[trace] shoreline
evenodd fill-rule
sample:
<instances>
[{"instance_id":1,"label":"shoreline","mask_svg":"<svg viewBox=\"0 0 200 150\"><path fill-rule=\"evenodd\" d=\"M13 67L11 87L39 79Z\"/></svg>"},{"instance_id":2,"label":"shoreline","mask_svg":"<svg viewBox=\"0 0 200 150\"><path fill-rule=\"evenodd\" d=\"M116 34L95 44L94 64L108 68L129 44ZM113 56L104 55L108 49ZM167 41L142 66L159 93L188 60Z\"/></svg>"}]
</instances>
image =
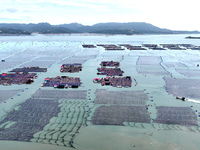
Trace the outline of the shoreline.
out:
<instances>
[{"instance_id":1,"label":"shoreline","mask_svg":"<svg viewBox=\"0 0 200 150\"><path fill-rule=\"evenodd\" d=\"M45 36L46 35L55 36L53 35L57 36L55 35L64 36L130 36L145 35L186 35L189 33L159 33L155 34L157 33L151 33L153 34L149 33L133 34L112 34L96 33L32 33L30 34L0 34L0 36L34 36L41 35ZM188 39L200 39L200 37L196 37L189 36L184 38ZM200 33L195 33L193 34L197 35Z\"/></svg>"}]
</instances>

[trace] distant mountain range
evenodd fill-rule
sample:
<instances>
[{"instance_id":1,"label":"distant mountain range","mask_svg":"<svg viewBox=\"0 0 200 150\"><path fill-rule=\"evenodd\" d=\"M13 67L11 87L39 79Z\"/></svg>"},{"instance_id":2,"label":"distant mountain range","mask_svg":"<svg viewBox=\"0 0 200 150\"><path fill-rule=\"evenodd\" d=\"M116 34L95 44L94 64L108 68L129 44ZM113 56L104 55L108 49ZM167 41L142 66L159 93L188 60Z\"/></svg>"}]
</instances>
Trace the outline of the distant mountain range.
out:
<instances>
[{"instance_id":1,"label":"distant mountain range","mask_svg":"<svg viewBox=\"0 0 200 150\"><path fill-rule=\"evenodd\" d=\"M29 35L33 33L48 34L54 34L75 33L86 33L107 34L124 34L128 35L137 34L199 34L200 32L198 31L175 31L167 29L163 29L155 26L151 24L143 22L131 22L129 23L101 23L95 24L91 26L87 26L80 24L76 23L64 24L56 25L52 25L48 23L44 23L32 24L34 23L28 24L23 24L11 23L13 24L7 23L1 23L0 26L0 35L6 35L17 34L21 35L22 34Z\"/></svg>"}]
</instances>

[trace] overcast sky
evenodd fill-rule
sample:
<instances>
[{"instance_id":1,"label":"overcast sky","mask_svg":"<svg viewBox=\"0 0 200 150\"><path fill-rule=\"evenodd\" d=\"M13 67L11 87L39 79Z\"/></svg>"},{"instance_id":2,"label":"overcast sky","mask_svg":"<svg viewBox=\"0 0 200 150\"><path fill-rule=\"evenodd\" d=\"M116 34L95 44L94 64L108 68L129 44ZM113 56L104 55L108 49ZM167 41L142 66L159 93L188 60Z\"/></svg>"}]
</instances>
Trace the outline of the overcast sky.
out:
<instances>
[{"instance_id":1,"label":"overcast sky","mask_svg":"<svg viewBox=\"0 0 200 150\"><path fill-rule=\"evenodd\" d=\"M199 16L200 8L200 0L0 0L0 23L32 23L47 22L51 24L58 24L71 23L75 22L80 23L84 25L92 25L96 23L107 22L145 22L150 23L161 28L165 28L175 30L200 30L200 23Z\"/></svg>"}]
</instances>

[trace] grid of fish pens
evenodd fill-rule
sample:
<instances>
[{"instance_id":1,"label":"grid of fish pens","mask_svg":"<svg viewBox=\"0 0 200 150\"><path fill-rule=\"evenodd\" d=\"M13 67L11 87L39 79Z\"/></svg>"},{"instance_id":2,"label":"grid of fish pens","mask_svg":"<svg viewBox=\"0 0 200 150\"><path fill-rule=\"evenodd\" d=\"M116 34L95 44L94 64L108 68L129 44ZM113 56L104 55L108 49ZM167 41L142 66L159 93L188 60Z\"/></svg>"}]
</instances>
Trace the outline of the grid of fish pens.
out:
<instances>
[{"instance_id":1,"label":"grid of fish pens","mask_svg":"<svg viewBox=\"0 0 200 150\"><path fill-rule=\"evenodd\" d=\"M177 79L173 78L164 78L165 82L165 87L168 93L173 94L171 95L177 96L189 98L200 99L200 90L199 92L200 86L200 80L198 79L181 79L175 78Z\"/></svg>"},{"instance_id":2,"label":"grid of fish pens","mask_svg":"<svg viewBox=\"0 0 200 150\"><path fill-rule=\"evenodd\" d=\"M0 103L10 98L20 92L22 90L0 90Z\"/></svg>"},{"instance_id":3,"label":"grid of fish pens","mask_svg":"<svg viewBox=\"0 0 200 150\"><path fill-rule=\"evenodd\" d=\"M130 105L134 104L141 105L145 105L148 98L146 94L142 90L132 91L108 91L104 89L97 89L95 93L96 95L95 104L108 104L125 105Z\"/></svg>"},{"instance_id":4,"label":"grid of fish pens","mask_svg":"<svg viewBox=\"0 0 200 150\"><path fill-rule=\"evenodd\" d=\"M161 61L162 61L161 57L157 56L139 56L136 64L139 65L160 65Z\"/></svg>"},{"instance_id":5,"label":"grid of fish pens","mask_svg":"<svg viewBox=\"0 0 200 150\"><path fill-rule=\"evenodd\" d=\"M150 116L147 112L145 106L122 106L118 105L106 106L104 105L97 108L93 117L93 124L96 125L117 125L122 126L124 125L123 122L135 122L146 123L150 123Z\"/></svg>"},{"instance_id":6,"label":"grid of fish pens","mask_svg":"<svg viewBox=\"0 0 200 150\"><path fill-rule=\"evenodd\" d=\"M185 76L192 77L199 77L200 76L200 72L198 68L198 70L184 69L176 69L176 71Z\"/></svg>"},{"instance_id":7,"label":"grid of fish pens","mask_svg":"<svg viewBox=\"0 0 200 150\"><path fill-rule=\"evenodd\" d=\"M168 67L168 68L173 67L188 67L186 65L180 62L164 62L162 63Z\"/></svg>"},{"instance_id":8,"label":"grid of fish pens","mask_svg":"<svg viewBox=\"0 0 200 150\"><path fill-rule=\"evenodd\" d=\"M42 61L38 60L33 60L33 61L25 63L26 64L21 65L21 67L26 66L37 66L46 67L50 67L52 64L56 63L56 59L55 61L50 60L44 61L40 60Z\"/></svg>"},{"instance_id":9,"label":"grid of fish pens","mask_svg":"<svg viewBox=\"0 0 200 150\"><path fill-rule=\"evenodd\" d=\"M63 99L86 99L87 95L87 91L85 90L77 90L79 91L75 90L77 91L73 90L72 92L72 90L68 91L52 90L38 90L31 96L34 98L48 98Z\"/></svg>"},{"instance_id":10,"label":"grid of fish pens","mask_svg":"<svg viewBox=\"0 0 200 150\"><path fill-rule=\"evenodd\" d=\"M7 115L0 123L0 140L6 140L23 141L28 142L33 138L33 134L34 134L43 129L44 126L49 123L49 121L52 117L57 116L60 111L60 109L58 106L59 104L57 100L50 99L46 100L36 99L29 99L23 103L18 105L18 109L16 111L15 109L7 114Z\"/></svg>"},{"instance_id":11,"label":"grid of fish pens","mask_svg":"<svg viewBox=\"0 0 200 150\"><path fill-rule=\"evenodd\" d=\"M172 107L164 106L161 106L157 107L157 119L153 120L157 123L166 124L171 124L186 125L192 125L196 126L197 124L197 116L193 110L189 107Z\"/></svg>"},{"instance_id":12,"label":"grid of fish pens","mask_svg":"<svg viewBox=\"0 0 200 150\"><path fill-rule=\"evenodd\" d=\"M24 62L22 61L8 61L5 60L5 62L3 62L1 60L0 65L0 70L7 69L8 68L13 67L22 63Z\"/></svg>"},{"instance_id":13,"label":"grid of fish pens","mask_svg":"<svg viewBox=\"0 0 200 150\"><path fill-rule=\"evenodd\" d=\"M146 75L171 75L170 72L166 71L162 66L152 66L148 65L150 66L138 65L136 67L138 73Z\"/></svg>"},{"instance_id":14,"label":"grid of fish pens","mask_svg":"<svg viewBox=\"0 0 200 150\"><path fill-rule=\"evenodd\" d=\"M75 56L68 58L65 59L58 63L61 64L67 64L78 63L83 64L88 60L96 58L96 55L85 55L81 56Z\"/></svg>"}]
</instances>

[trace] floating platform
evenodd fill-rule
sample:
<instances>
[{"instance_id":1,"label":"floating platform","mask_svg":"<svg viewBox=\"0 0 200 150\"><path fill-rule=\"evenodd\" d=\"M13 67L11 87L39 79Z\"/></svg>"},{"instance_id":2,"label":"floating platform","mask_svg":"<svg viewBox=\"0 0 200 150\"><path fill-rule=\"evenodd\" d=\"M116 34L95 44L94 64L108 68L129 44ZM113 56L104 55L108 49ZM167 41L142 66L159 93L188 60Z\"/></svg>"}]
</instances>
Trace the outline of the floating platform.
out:
<instances>
[{"instance_id":1,"label":"floating platform","mask_svg":"<svg viewBox=\"0 0 200 150\"><path fill-rule=\"evenodd\" d=\"M72 73L82 71L82 64L76 63L72 64L63 64L61 67L60 72L67 72Z\"/></svg>"},{"instance_id":2,"label":"floating platform","mask_svg":"<svg viewBox=\"0 0 200 150\"><path fill-rule=\"evenodd\" d=\"M132 81L131 77L129 76L124 77L120 78L112 77L98 78L94 78L93 81L95 83L101 83L102 86L106 85L120 88L124 87L128 88L126 87L131 87Z\"/></svg>"},{"instance_id":3,"label":"floating platform","mask_svg":"<svg viewBox=\"0 0 200 150\"><path fill-rule=\"evenodd\" d=\"M79 77L75 77L61 76L62 77L58 76L57 77L51 78L47 77L42 85L42 87L47 87L62 88L77 88L82 84Z\"/></svg>"},{"instance_id":4,"label":"floating platform","mask_svg":"<svg viewBox=\"0 0 200 150\"><path fill-rule=\"evenodd\" d=\"M106 48L104 49L107 50L126 50L120 46L114 45L110 45L98 44L100 45L96 45L99 46Z\"/></svg>"},{"instance_id":5,"label":"floating platform","mask_svg":"<svg viewBox=\"0 0 200 150\"><path fill-rule=\"evenodd\" d=\"M187 45L177 44L159 44L164 48L166 48L172 50L186 50L186 48L182 48L186 46Z\"/></svg>"},{"instance_id":6,"label":"floating platform","mask_svg":"<svg viewBox=\"0 0 200 150\"><path fill-rule=\"evenodd\" d=\"M20 74L20 73L11 74L3 73L4 74L0 74L0 85L5 85L20 84L18 85L23 84L30 84L35 81L33 79L37 78L36 73L24 73Z\"/></svg>"},{"instance_id":7,"label":"floating platform","mask_svg":"<svg viewBox=\"0 0 200 150\"><path fill-rule=\"evenodd\" d=\"M96 48L96 46L92 45L82 45L84 49L85 48Z\"/></svg>"},{"instance_id":8,"label":"floating platform","mask_svg":"<svg viewBox=\"0 0 200 150\"><path fill-rule=\"evenodd\" d=\"M104 68L102 67L97 69L98 71L97 75L101 75L114 76L123 76L123 72L124 73L120 68Z\"/></svg>"},{"instance_id":9,"label":"floating platform","mask_svg":"<svg viewBox=\"0 0 200 150\"><path fill-rule=\"evenodd\" d=\"M186 37L186 39L200 39L200 37L195 37L190 36Z\"/></svg>"},{"instance_id":10,"label":"floating platform","mask_svg":"<svg viewBox=\"0 0 200 150\"><path fill-rule=\"evenodd\" d=\"M109 61L103 61L99 64L102 66L116 67L119 67L120 65L120 63L119 62Z\"/></svg>"},{"instance_id":11,"label":"floating platform","mask_svg":"<svg viewBox=\"0 0 200 150\"><path fill-rule=\"evenodd\" d=\"M128 44L120 44L120 46L123 46L130 50L148 50L146 49L141 46L135 46Z\"/></svg>"}]
</instances>

